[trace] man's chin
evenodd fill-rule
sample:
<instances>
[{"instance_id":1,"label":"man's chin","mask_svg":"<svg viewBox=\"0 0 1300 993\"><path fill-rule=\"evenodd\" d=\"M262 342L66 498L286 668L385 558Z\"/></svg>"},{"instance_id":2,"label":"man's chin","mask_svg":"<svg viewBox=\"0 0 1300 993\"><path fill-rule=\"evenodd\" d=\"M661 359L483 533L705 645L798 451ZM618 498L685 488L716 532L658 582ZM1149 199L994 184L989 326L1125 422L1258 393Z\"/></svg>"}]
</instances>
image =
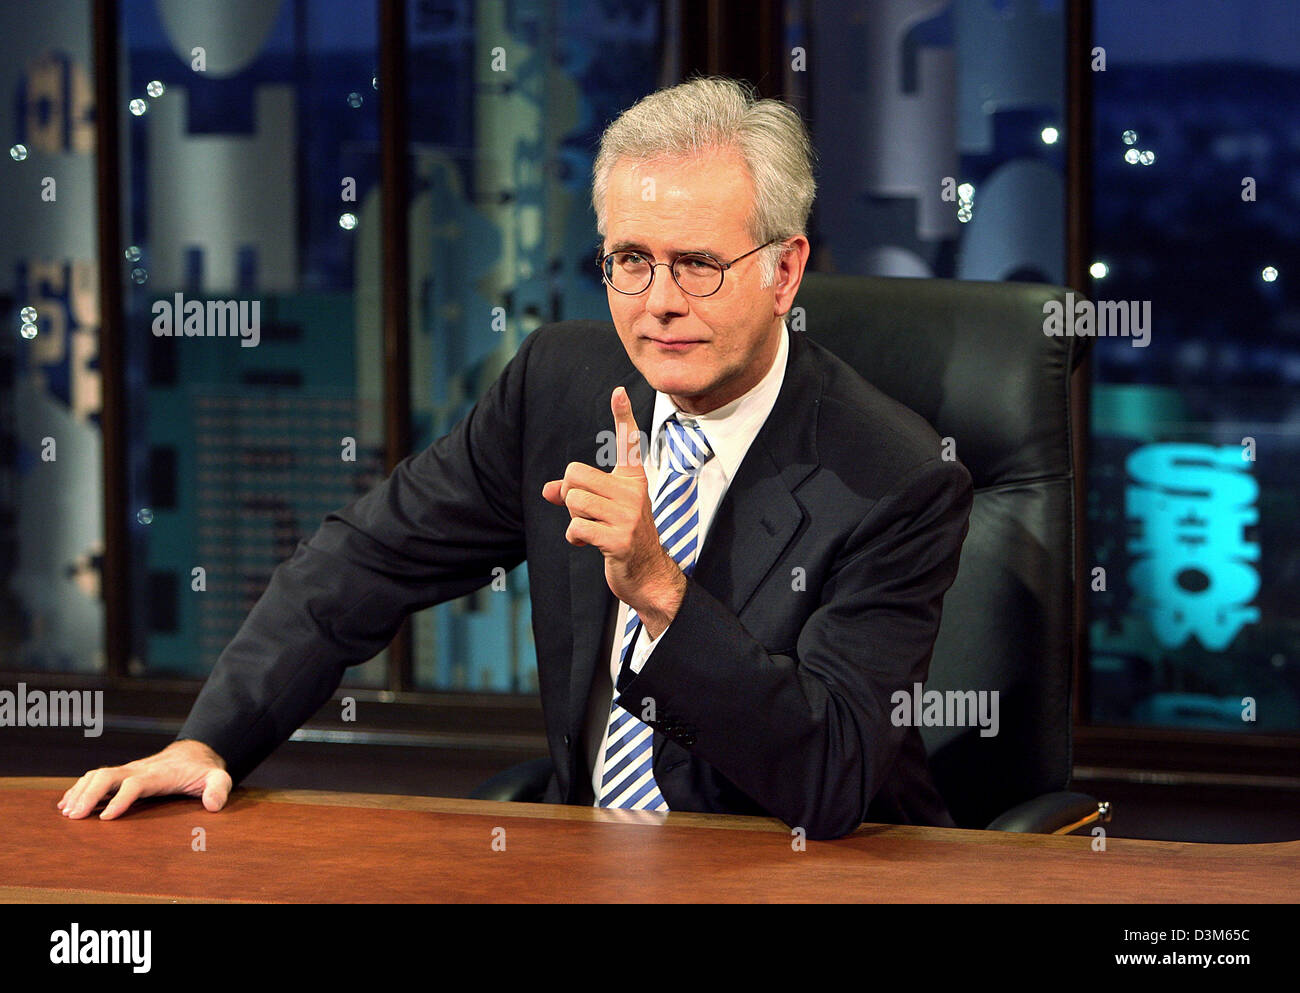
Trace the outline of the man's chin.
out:
<instances>
[{"instance_id":1,"label":"man's chin","mask_svg":"<svg viewBox=\"0 0 1300 993\"><path fill-rule=\"evenodd\" d=\"M674 396L694 396L706 391L709 384L700 376L698 369L691 370L683 361L670 357L665 359L656 355L634 363L643 376L655 390Z\"/></svg>"},{"instance_id":2,"label":"man's chin","mask_svg":"<svg viewBox=\"0 0 1300 993\"><path fill-rule=\"evenodd\" d=\"M689 402L705 395L705 391L695 388L685 387L670 383L664 386L653 386L657 391L670 397L680 405L683 402Z\"/></svg>"},{"instance_id":3,"label":"man's chin","mask_svg":"<svg viewBox=\"0 0 1300 993\"><path fill-rule=\"evenodd\" d=\"M701 396L708 392L708 384L695 377L676 375L661 368L655 368L641 371L653 389L673 397L690 398Z\"/></svg>"}]
</instances>

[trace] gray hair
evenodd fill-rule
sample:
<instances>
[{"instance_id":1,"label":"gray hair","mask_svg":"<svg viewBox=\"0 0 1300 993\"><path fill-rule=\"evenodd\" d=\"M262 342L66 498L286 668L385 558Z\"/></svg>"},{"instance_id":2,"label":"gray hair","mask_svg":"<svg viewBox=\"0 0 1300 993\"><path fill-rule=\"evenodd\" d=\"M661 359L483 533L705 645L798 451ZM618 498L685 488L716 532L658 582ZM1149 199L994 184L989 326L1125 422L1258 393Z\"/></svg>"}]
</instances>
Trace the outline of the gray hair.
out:
<instances>
[{"instance_id":1,"label":"gray hair","mask_svg":"<svg viewBox=\"0 0 1300 993\"><path fill-rule=\"evenodd\" d=\"M615 119L603 133L593 168L592 202L600 236L605 237L605 204L610 170L622 158L641 163L661 158L695 157L714 149L735 149L740 153L755 188L754 204L746 224L755 245L804 233L817 186L813 177L814 152L806 128L795 109L781 100L759 99L751 85L723 77L702 77L647 95ZM758 254L763 287L772 285L777 261L787 247L778 243Z\"/></svg>"}]
</instances>

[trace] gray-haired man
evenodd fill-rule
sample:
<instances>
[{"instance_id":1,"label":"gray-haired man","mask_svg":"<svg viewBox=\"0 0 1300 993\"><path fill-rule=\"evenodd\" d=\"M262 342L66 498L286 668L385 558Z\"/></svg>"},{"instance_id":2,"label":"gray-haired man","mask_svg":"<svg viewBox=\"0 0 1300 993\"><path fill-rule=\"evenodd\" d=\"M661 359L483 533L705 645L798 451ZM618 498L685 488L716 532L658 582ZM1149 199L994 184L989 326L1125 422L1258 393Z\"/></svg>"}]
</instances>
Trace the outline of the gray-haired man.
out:
<instances>
[{"instance_id":1,"label":"gray-haired man","mask_svg":"<svg viewBox=\"0 0 1300 993\"><path fill-rule=\"evenodd\" d=\"M335 515L283 566L215 667L177 741L156 756L84 775L60 806L78 818L116 789L102 817L116 817L140 796L183 791L219 810L231 788L331 697L346 667L369 659L386 644L405 614L489 583L496 568L528 561L541 694L554 770L546 800L648 809L772 814L816 839L841 836L868 820L952 825L929 776L918 730L890 723L891 694L925 679L945 592L955 576L972 500L971 478L961 464L941 459L939 439L920 417L881 394L833 356L785 325L810 252L805 230L814 192L811 146L797 113L727 80L702 79L651 94L607 128L594 170L593 201L603 242L600 260L613 322L571 321L538 329L470 414L449 435L402 463L382 485ZM598 452L612 427L618 433L618 465L599 469Z\"/></svg>"}]
</instances>

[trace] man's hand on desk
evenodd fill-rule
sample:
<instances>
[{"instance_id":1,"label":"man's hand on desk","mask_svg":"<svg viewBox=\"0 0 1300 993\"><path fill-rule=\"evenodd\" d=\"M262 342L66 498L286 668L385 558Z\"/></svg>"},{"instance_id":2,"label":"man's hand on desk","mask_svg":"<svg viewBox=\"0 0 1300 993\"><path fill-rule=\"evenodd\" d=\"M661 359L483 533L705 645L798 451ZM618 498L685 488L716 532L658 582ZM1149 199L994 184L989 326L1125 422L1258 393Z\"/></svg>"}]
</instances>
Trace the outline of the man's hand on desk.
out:
<instances>
[{"instance_id":1,"label":"man's hand on desk","mask_svg":"<svg viewBox=\"0 0 1300 993\"><path fill-rule=\"evenodd\" d=\"M226 769L224 760L210 747L196 740L175 741L157 754L119 766L100 768L86 773L65 793L58 806L65 816L75 819L87 816L105 796L116 793L100 815L101 819L114 819L128 809L135 800L144 797L178 794L201 797L206 809L212 813L222 809L232 788L232 780Z\"/></svg>"}]
</instances>

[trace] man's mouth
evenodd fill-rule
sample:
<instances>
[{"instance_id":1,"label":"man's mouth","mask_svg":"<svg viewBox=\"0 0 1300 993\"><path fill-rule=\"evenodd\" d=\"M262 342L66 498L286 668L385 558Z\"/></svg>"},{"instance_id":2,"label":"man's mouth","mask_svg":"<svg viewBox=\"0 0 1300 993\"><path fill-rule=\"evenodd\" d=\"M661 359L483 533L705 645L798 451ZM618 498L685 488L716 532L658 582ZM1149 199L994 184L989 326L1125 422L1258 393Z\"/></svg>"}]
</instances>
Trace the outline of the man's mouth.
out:
<instances>
[{"instance_id":1,"label":"man's mouth","mask_svg":"<svg viewBox=\"0 0 1300 993\"><path fill-rule=\"evenodd\" d=\"M695 345L703 344L702 340L698 339L676 338L662 338L646 336L647 340L656 347L672 351L680 351L685 350Z\"/></svg>"}]
</instances>

